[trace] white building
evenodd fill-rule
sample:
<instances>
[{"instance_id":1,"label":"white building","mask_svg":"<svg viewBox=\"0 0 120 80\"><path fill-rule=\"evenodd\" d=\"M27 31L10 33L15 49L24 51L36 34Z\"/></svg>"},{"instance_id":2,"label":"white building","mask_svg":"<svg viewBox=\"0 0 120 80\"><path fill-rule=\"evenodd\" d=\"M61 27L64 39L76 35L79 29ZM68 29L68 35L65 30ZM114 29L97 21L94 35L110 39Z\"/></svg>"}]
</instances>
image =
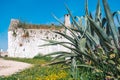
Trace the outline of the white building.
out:
<instances>
[{"instance_id":1,"label":"white building","mask_svg":"<svg viewBox=\"0 0 120 80\"><path fill-rule=\"evenodd\" d=\"M65 41L66 39L59 35L52 32L53 31L63 32L65 31L64 28L59 26L60 27L53 25L41 25L25 24L21 23L20 21L15 19L11 19L11 21L8 32L8 56L11 57L15 57L28 58L32 58L38 54L40 54L44 55L52 52L64 50L66 51L67 49L62 46L59 45L51 46L40 47L38 46L48 43L45 41L41 39L55 40L60 41ZM70 17L67 13L67 15L65 15L65 22L64 20L65 25L69 27L70 25Z\"/></svg>"}]
</instances>

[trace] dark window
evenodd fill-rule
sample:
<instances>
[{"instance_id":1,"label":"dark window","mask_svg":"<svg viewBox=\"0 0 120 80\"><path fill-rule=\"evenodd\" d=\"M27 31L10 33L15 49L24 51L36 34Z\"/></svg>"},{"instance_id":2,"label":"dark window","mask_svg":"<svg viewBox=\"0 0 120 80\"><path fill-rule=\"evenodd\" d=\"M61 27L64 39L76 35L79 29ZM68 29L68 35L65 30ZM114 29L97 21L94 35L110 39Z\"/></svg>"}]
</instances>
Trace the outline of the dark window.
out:
<instances>
[{"instance_id":1,"label":"dark window","mask_svg":"<svg viewBox=\"0 0 120 80\"><path fill-rule=\"evenodd\" d=\"M54 36L53 39L55 39Z\"/></svg>"},{"instance_id":2,"label":"dark window","mask_svg":"<svg viewBox=\"0 0 120 80\"><path fill-rule=\"evenodd\" d=\"M47 39L49 39L48 35L46 38Z\"/></svg>"},{"instance_id":3,"label":"dark window","mask_svg":"<svg viewBox=\"0 0 120 80\"><path fill-rule=\"evenodd\" d=\"M57 37L57 35L54 36Z\"/></svg>"},{"instance_id":4,"label":"dark window","mask_svg":"<svg viewBox=\"0 0 120 80\"><path fill-rule=\"evenodd\" d=\"M24 44L20 43L19 46L22 47L23 45Z\"/></svg>"}]
</instances>

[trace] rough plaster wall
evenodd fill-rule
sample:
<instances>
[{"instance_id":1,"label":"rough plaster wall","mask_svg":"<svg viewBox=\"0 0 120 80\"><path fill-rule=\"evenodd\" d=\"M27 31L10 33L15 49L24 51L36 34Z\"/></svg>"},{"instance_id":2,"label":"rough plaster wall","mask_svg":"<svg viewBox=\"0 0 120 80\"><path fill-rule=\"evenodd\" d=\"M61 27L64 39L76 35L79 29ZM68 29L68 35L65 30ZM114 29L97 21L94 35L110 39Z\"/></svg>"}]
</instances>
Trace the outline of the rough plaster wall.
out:
<instances>
[{"instance_id":1,"label":"rough plaster wall","mask_svg":"<svg viewBox=\"0 0 120 80\"><path fill-rule=\"evenodd\" d=\"M50 46L40 47L38 46L41 45L48 43L42 40L43 39L56 40L60 41L64 41L67 39L65 39L61 36L52 32L50 31L52 30L43 29L39 30L41 29L25 29L27 30L20 29L16 29L16 31L15 31L17 35L16 37L14 36L13 35L13 31L9 31L8 34L8 56L13 57L20 57L25 58L23 57L30 58L31 58L37 55L37 54L41 54L44 55L52 52L59 51L66 51L67 49L59 45L54 46ZM29 37L23 37L25 31L27 31L29 33Z\"/></svg>"}]
</instances>

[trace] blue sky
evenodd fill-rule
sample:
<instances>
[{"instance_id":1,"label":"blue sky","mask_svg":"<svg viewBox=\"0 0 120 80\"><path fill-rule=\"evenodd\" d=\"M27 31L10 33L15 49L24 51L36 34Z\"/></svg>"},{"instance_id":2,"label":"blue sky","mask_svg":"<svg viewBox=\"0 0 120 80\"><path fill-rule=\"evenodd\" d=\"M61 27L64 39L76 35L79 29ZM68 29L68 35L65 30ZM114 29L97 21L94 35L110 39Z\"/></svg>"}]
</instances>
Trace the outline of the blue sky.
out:
<instances>
[{"instance_id":1,"label":"blue sky","mask_svg":"<svg viewBox=\"0 0 120 80\"><path fill-rule=\"evenodd\" d=\"M67 4L72 12L74 16L75 15L80 16L84 15L84 4L85 0L0 0L0 49L2 48L3 50L7 50L7 43L8 45L7 41L8 41L7 35L8 29L10 22L11 18L19 19L25 22L36 24L44 24L57 23L53 17L52 18L51 13L53 13L59 18L62 20L64 19L63 17L67 12L65 8L64 4ZM114 11L120 10L120 0L108 0L109 2L110 7L111 5L111 10ZM94 14L95 12L97 0L88 0L89 2L89 10Z\"/></svg>"}]
</instances>

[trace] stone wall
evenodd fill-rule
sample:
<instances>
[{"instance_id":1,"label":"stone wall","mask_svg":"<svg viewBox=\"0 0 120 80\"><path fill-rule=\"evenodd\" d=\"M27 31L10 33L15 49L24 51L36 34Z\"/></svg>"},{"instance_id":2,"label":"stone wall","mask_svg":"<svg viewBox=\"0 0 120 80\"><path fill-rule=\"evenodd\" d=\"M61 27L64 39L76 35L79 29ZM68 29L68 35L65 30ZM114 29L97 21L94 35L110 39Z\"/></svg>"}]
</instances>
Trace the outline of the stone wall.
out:
<instances>
[{"instance_id":1,"label":"stone wall","mask_svg":"<svg viewBox=\"0 0 120 80\"><path fill-rule=\"evenodd\" d=\"M41 39L54 40L61 41L65 41L65 39L61 36L52 32L53 31L42 29L44 30L38 29L18 29L15 31L16 33L15 37L13 34L15 33L13 31L9 31L8 34L8 52L10 57L22 57L31 58L38 54L42 54L43 55L53 52L63 50L63 51L66 50L65 48L59 45L54 46L50 46L40 47L39 46L48 43L45 41ZM26 34L27 32L27 36Z\"/></svg>"},{"instance_id":2,"label":"stone wall","mask_svg":"<svg viewBox=\"0 0 120 80\"><path fill-rule=\"evenodd\" d=\"M47 44L47 42L42 39L52 40L63 41L67 41L66 39L59 35L52 32L53 31L64 32L64 29L58 29L60 30L54 29L26 29L18 27L18 26L20 22L19 20L12 19L9 27L8 36L8 56L11 57L15 57L28 58L32 58L38 54L44 55L52 52L60 51L63 50L61 51L66 51L67 49L62 46L58 45L52 46L48 46L40 47L40 45ZM68 21L65 21L66 23L67 28L70 24L70 22ZM65 15L65 20L68 20L69 19L69 15L67 15L66 17Z\"/></svg>"}]
</instances>

